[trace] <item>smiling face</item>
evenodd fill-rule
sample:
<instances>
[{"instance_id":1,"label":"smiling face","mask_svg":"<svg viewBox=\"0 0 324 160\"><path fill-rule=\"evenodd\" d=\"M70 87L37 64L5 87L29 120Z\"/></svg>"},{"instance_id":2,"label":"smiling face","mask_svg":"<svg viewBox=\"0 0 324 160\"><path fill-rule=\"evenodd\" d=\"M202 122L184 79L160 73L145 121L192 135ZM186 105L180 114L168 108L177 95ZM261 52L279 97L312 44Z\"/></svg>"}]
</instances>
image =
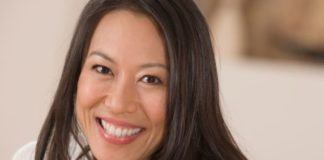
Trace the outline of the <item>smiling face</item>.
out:
<instances>
[{"instance_id":1,"label":"smiling face","mask_svg":"<svg viewBox=\"0 0 324 160\"><path fill-rule=\"evenodd\" d=\"M93 154L97 159L102 160L110 159L113 160L138 160L149 159L149 156L160 146L165 127L166 101L168 85L168 78L169 74L165 48L161 37L157 28L148 17L142 14L124 10L117 10L107 14L102 18L97 27L92 38L87 56L79 78L75 106L76 104L76 115L82 129Z\"/></svg>"}]
</instances>

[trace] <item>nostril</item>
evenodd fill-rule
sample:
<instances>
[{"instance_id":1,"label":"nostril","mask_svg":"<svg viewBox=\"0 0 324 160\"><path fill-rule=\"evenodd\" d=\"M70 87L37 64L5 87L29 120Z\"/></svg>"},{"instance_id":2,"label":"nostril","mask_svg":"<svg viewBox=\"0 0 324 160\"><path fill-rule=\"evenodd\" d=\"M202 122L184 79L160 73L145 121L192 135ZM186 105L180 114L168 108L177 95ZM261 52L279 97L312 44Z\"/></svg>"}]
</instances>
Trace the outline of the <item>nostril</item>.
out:
<instances>
[{"instance_id":1,"label":"nostril","mask_svg":"<svg viewBox=\"0 0 324 160\"><path fill-rule=\"evenodd\" d=\"M111 94L106 96L104 100L103 99L104 106L106 106L110 112L117 114L124 113L132 113L136 111L137 102L133 99L135 98L125 93L114 93L116 94Z\"/></svg>"}]
</instances>

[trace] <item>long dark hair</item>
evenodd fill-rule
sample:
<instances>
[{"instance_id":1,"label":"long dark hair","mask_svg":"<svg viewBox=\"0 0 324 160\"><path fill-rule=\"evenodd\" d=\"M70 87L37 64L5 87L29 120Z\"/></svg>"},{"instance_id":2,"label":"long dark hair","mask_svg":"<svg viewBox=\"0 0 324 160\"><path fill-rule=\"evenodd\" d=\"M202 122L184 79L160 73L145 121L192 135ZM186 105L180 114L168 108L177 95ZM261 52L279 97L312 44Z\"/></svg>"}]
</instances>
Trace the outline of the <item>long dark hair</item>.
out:
<instances>
[{"instance_id":1,"label":"long dark hair","mask_svg":"<svg viewBox=\"0 0 324 160\"><path fill-rule=\"evenodd\" d=\"M244 160L248 159L242 153L236 144L227 127L222 116L219 98L219 93L218 80L213 49L211 42L209 30L206 22L200 11L192 0L90 0L83 10L77 25L67 56L61 79L52 105L38 139L35 158L39 160L46 158L50 160L67 160L71 158L69 154L69 145L73 137L82 149L79 158L85 157L90 159L90 148L79 137L77 121L74 114L74 96L76 92L78 80L81 70L92 36L97 25L103 16L112 10L123 9L139 12L148 16L158 27L165 42L170 69L170 82L168 91L166 123L166 132L163 138L163 142L159 149L152 155L151 159L158 160Z\"/></svg>"}]
</instances>

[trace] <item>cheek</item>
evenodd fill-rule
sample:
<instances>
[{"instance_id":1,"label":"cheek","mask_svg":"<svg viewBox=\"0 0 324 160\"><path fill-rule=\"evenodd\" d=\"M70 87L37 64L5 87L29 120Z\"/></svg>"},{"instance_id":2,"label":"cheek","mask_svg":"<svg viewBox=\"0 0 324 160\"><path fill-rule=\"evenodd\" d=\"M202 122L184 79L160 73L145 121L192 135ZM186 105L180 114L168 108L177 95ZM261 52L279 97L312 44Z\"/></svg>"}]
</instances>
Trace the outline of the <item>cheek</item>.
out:
<instances>
[{"instance_id":1,"label":"cheek","mask_svg":"<svg viewBox=\"0 0 324 160\"><path fill-rule=\"evenodd\" d=\"M152 124L156 127L163 127L165 122L166 106L166 91L160 91L160 92L148 94L145 94L145 96L142 96L142 101L144 104L144 109Z\"/></svg>"},{"instance_id":2,"label":"cheek","mask_svg":"<svg viewBox=\"0 0 324 160\"><path fill-rule=\"evenodd\" d=\"M103 96L104 92L104 88L101 84L101 83L96 82L95 80L90 77L92 76L87 76L87 73L81 73L78 84L77 91L76 99L77 107L80 108L90 108L95 105L95 104L100 102L100 100Z\"/></svg>"},{"instance_id":3,"label":"cheek","mask_svg":"<svg viewBox=\"0 0 324 160\"><path fill-rule=\"evenodd\" d=\"M75 103L76 116L80 123L83 129L85 130L89 127L91 119L92 109L100 103L102 99L103 95L103 90L100 83L96 82L91 76L87 76L88 74L84 72L81 74L78 82L77 91Z\"/></svg>"}]
</instances>

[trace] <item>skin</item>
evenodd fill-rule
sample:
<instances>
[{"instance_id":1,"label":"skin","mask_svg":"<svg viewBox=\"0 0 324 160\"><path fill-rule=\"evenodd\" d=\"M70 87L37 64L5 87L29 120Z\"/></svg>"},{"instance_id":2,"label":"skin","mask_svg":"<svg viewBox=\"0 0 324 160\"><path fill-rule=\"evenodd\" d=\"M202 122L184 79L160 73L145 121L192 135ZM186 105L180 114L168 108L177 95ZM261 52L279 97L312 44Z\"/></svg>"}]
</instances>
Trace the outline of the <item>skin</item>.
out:
<instances>
[{"instance_id":1,"label":"skin","mask_svg":"<svg viewBox=\"0 0 324 160\"><path fill-rule=\"evenodd\" d=\"M91 41L89 51L79 78L76 99L76 115L82 129L93 154L97 159L102 160L110 159L111 160L142 160L149 159L150 155L160 146L165 127L166 102L168 81L169 74L165 46L158 30L152 21L145 15L126 10L117 10L109 13L102 18L95 31ZM145 128L132 142L125 144L115 144L107 142L100 133L96 117L102 117L124 122Z\"/></svg>"}]
</instances>

